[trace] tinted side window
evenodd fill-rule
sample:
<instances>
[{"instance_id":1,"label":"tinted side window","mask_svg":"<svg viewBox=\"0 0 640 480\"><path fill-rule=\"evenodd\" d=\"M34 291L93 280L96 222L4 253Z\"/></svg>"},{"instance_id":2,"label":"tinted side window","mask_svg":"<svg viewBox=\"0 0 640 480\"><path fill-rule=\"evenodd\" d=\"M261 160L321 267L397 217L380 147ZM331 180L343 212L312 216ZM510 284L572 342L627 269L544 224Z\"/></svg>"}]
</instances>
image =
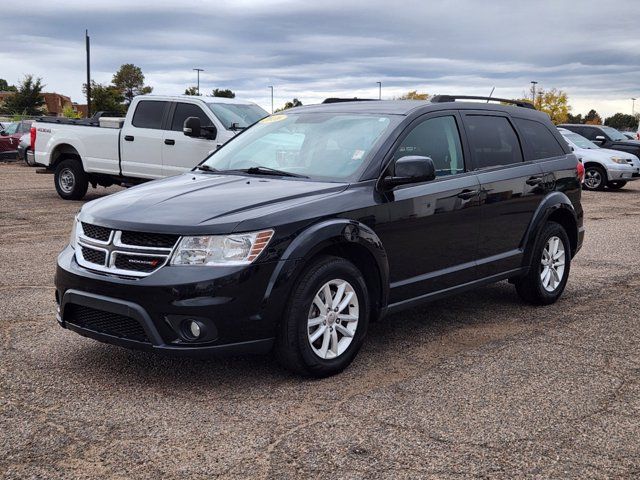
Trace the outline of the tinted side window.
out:
<instances>
[{"instance_id":1,"label":"tinted side window","mask_svg":"<svg viewBox=\"0 0 640 480\"><path fill-rule=\"evenodd\" d=\"M140 101L137 106L132 121L133 126L140 128L157 129L161 129L164 109L168 102L160 101Z\"/></svg>"},{"instance_id":2,"label":"tinted side window","mask_svg":"<svg viewBox=\"0 0 640 480\"><path fill-rule=\"evenodd\" d=\"M527 144L531 147L532 158L527 159L532 160L548 158L564 155L564 152L556 139L544 124L535 121L515 118L514 122L526 139Z\"/></svg>"},{"instance_id":3,"label":"tinted side window","mask_svg":"<svg viewBox=\"0 0 640 480\"><path fill-rule=\"evenodd\" d=\"M459 133L454 116L443 116L426 120L416 126L405 138L394 155L394 160L406 156L413 155L426 156L432 159L438 176L451 175L465 171L465 167L462 152Z\"/></svg>"},{"instance_id":4,"label":"tinted side window","mask_svg":"<svg viewBox=\"0 0 640 480\"><path fill-rule=\"evenodd\" d=\"M477 169L501 165L519 163L523 161L521 147L517 136L508 119L500 116L469 115L464 119L475 160Z\"/></svg>"},{"instance_id":5,"label":"tinted side window","mask_svg":"<svg viewBox=\"0 0 640 480\"><path fill-rule=\"evenodd\" d=\"M586 127L579 129L582 131L578 133L590 140L594 140L598 135L602 135L602 134L599 129Z\"/></svg>"},{"instance_id":6,"label":"tinted side window","mask_svg":"<svg viewBox=\"0 0 640 480\"><path fill-rule=\"evenodd\" d=\"M207 116L199 106L187 103L177 103L172 122L171 130L176 131L182 131L184 122L189 117L199 117L202 126L208 126L212 125L212 121Z\"/></svg>"}]
</instances>

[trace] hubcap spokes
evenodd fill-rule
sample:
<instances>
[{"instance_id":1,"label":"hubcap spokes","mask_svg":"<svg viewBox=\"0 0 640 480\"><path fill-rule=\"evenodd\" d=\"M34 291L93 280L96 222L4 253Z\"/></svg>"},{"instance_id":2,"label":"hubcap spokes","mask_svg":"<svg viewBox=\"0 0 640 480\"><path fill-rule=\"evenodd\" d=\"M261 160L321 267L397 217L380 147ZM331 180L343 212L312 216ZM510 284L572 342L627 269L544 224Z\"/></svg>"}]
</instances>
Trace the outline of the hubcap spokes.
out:
<instances>
[{"instance_id":1,"label":"hubcap spokes","mask_svg":"<svg viewBox=\"0 0 640 480\"><path fill-rule=\"evenodd\" d=\"M563 279L565 267L565 249L562 240L556 236L552 236L547 242L542 254L540 273L541 282L546 291L551 292L555 291Z\"/></svg>"},{"instance_id":2,"label":"hubcap spokes","mask_svg":"<svg viewBox=\"0 0 640 480\"><path fill-rule=\"evenodd\" d=\"M595 170L588 170L586 173L584 183L590 188L597 188L600 184L602 180L599 172Z\"/></svg>"},{"instance_id":3,"label":"hubcap spokes","mask_svg":"<svg viewBox=\"0 0 640 480\"><path fill-rule=\"evenodd\" d=\"M75 181L75 177L73 173L70 169L64 169L60 175L60 179L59 183L62 190L66 193L72 192L74 187Z\"/></svg>"},{"instance_id":4,"label":"hubcap spokes","mask_svg":"<svg viewBox=\"0 0 640 480\"><path fill-rule=\"evenodd\" d=\"M352 341L357 328L359 316L359 305L357 295L351 284L343 279L334 279L324 284L315 295L309 311L307 323L308 340L315 354L324 359L336 358L346 350Z\"/></svg>"}]
</instances>

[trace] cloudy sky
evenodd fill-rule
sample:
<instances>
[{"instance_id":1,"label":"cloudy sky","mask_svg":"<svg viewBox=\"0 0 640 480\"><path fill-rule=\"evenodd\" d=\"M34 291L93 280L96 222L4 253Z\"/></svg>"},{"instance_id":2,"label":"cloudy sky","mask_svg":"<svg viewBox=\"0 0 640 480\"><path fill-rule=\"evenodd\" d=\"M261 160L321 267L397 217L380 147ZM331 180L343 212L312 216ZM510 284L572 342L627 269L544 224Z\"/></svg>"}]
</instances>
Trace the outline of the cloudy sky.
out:
<instances>
[{"instance_id":1,"label":"cloudy sky","mask_svg":"<svg viewBox=\"0 0 640 480\"><path fill-rule=\"evenodd\" d=\"M47 90L63 93L82 103L82 84L85 78L84 28L88 28L92 39L92 79L107 84L121 63L133 63L141 67L157 94L182 94L185 88L195 84L194 67L203 68L200 91L209 93L213 87L228 88L270 110L269 84L275 86L275 107L296 96L305 104L318 102L329 96L377 97L377 81L382 81L382 98L391 98L413 89L430 93L488 94L495 87L494 97L522 96L534 79L545 88L559 88L568 92L574 113L584 113L594 107L604 116L620 111L631 114L631 97L640 97L640 1L497 0L381 1L324 0L320 1L250 0L195 2L191 0L142 2L132 0L43 2L32 0L28 2L4 2L0 19L0 77L14 84L29 72L43 78Z\"/></svg>"}]
</instances>

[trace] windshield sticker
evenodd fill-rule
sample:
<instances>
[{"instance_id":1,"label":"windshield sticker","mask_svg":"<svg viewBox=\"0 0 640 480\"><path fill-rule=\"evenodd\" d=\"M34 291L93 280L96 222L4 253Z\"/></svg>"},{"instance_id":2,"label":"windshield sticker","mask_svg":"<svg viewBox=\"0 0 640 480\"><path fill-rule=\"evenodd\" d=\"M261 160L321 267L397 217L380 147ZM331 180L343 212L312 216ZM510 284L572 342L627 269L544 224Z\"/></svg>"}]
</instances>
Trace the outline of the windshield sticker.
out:
<instances>
[{"instance_id":1,"label":"windshield sticker","mask_svg":"<svg viewBox=\"0 0 640 480\"><path fill-rule=\"evenodd\" d=\"M281 121L286 119L288 115L281 114L277 114L279 115L272 115L265 118L260 121L260 123L272 123Z\"/></svg>"},{"instance_id":2,"label":"windshield sticker","mask_svg":"<svg viewBox=\"0 0 640 480\"><path fill-rule=\"evenodd\" d=\"M365 151L363 150L355 150L352 157L352 160L358 160L362 159L365 153Z\"/></svg>"}]
</instances>

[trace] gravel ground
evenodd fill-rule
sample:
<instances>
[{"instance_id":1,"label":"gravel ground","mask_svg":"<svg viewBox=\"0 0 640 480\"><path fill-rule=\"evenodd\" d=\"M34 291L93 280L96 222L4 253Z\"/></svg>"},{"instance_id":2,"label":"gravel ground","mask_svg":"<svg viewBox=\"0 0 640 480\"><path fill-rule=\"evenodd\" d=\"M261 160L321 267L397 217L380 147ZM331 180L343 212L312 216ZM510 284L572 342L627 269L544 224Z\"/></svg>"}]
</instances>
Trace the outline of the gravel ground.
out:
<instances>
[{"instance_id":1,"label":"gravel ground","mask_svg":"<svg viewBox=\"0 0 640 480\"><path fill-rule=\"evenodd\" d=\"M54 192L52 175L39 175L24 166L3 164L0 169L0 475L4 478L394 478L448 478L471 477L512 478L636 478L640 477L640 336L637 328L640 315L640 182L619 192L584 193L587 233L584 247L575 260L565 294L555 306L535 308L522 304L509 284L501 283L386 318L370 328L369 338L353 365L340 376L315 381L298 378L281 369L270 357L248 357L219 360L189 360L136 352L94 342L56 326L53 280L56 255L66 243L72 220L81 203L61 201ZM87 201L106 192L92 189Z\"/></svg>"}]
</instances>

